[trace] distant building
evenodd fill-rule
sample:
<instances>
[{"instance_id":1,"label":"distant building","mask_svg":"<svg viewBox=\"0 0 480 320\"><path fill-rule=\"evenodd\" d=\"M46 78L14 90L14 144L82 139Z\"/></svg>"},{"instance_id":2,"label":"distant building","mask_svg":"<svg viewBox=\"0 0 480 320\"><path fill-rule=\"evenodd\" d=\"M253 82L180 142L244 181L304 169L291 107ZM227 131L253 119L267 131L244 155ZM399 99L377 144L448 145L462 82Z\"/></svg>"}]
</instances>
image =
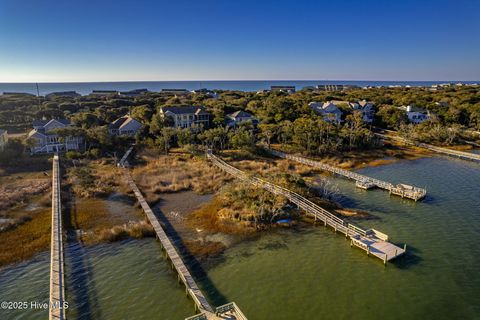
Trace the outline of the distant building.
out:
<instances>
[{"instance_id":1,"label":"distant building","mask_svg":"<svg viewBox=\"0 0 480 320\"><path fill-rule=\"evenodd\" d=\"M211 97L215 99L218 98L218 93L214 91L206 89L207 88L202 88L200 89L196 89L191 91L192 93L199 94L204 94Z\"/></svg>"},{"instance_id":2,"label":"distant building","mask_svg":"<svg viewBox=\"0 0 480 320\"><path fill-rule=\"evenodd\" d=\"M350 101L349 106L353 111L357 110L361 112L363 117L363 121L368 124L373 122L374 121L375 109L373 104L364 100L357 102L351 102Z\"/></svg>"},{"instance_id":3,"label":"distant building","mask_svg":"<svg viewBox=\"0 0 480 320\"><path fill-rule=\"evenodd\" d=\"M204 106L167 106L161 108L160 112L163 117L169 117L173 120L175 128L189 128L193 126L199 126L208 127L210 123L210 113L206 112Z\"/></svg>"},{"instance_id":4,"label":"distant building","mask_svg":"<svg viewBox=\"0 0 480 320\"><path fill-rule=\"evenodd\" d=\"M3 151L8 142L8 134L7 130L0 129L0 151Z\"/></svg>"},{"instance_id":5,"label":"distant building","mask_svg":"<svg viewBox=\"0 0 480 320\"><path fill-rule=\"evenodd\" d=\"M258 125L258 120L251 115L251 114L241 110L239 110L226 116L226 124L227 126L235 128L236 127L242 123L246 122L250 122L254 125Z\"/></svg>"},{"instance_id":6,"label":"distant building","mask_svg":"<svg viewBox=\"0 0 480 320\"><path fill-rule=\"evenodd\" d=\"M31 154L62 152L72 150L79 151L83 145L83 138L73 136L62 139L56 134L54 133L54 129L70 127L69 121L65 119L53 119L51 120L37 120L33 122L33 129L28 133L28 138L34 140L35 144L31 148Z\"/></svg>"},{"instance_id":7,"label":"distant building","mask_svg":"<svg viewBox=\"0 0 480 320\"><path fill-rule=\"evenodd\" d=\"M50 99L58 97L77 97L81 95L76 92L77 91L65 91L61 92L53 92L46 95L45 98Z\"/></svg>"},{"instance_id":8,"label":"distant building","mask_svg":"<svg viewBox=\"0 0 480 320\"><path fill-rule=\"evenodd\" d=\"M146 93L148 93L148 89L133 89L135 90L125 91L120 91L119 94L120 96L131 97L136 97Z\"/></svg>"},{"instance_id":9,"label":"distant building","mask_svg":"<svg viewBox=\"0 0 480 320\"><path fill-rule=\"evenodd\" d=\"M414 106L409 105L407 106L403 106L399 107L400 109L405 111L409 121L411 123L417 124L430 120L430 114L428 111Z\"/></svg>"},{"instance_id":10,"label":"distant building","mask_svg":"<svg viewBox=\"0 0 480 320\"><path fill-rule=\"evenodd\" d=\"M342 120L341 121L342 112L338 106L331 101L323 103L315 102L311 102L309 103L309 107L313 109L316 113L320 115L326 122L340 124Z\"/></svg>"},{"instance_id":11,"label":"distant building","mask_svg":"<svg viewBox=\"0 0 480 320\"><path fill-rule=\"evenodd\" d=\"M19 92L3 92L4 97L5 96L20 97L35 97L35 95L34 94Z\"/></svg>"},{"instance_id":12,"label":"distant building","mask_svg":"<svg viewBox=\"0 0 480 320\"><path fill-rule=\"evenodd\" d=\"M278 92L295 93L296 91L296 90L295 86L277 86L273 85L275 86L271 86L271 91L274 92Z\"/></svg>"},{"instance_id":13,"label":"distant building","mask_svg":"<svg viewBox=\"0 0 480 320\"><path fill-rule=\"evenodd\" d=\"M186 95L190 93L191 92L186 89L162 89L161 92L162 93L174 95L176 96L181 95Z\"/></svg>"},{"instance_id":14,"label":"distant building","mask_svg":"<svg viewBox=\"0 0 480 320\"><path fill-rule=\"evenodd\" d=\"M91 95L100 96L109 96L118 95L119 93L118 91L114 90L93 90L91 94Z\"/></svg>"},{"instance_id":15,"label":"distant building","mask_svg":"<svg viewBox=\"0 0 480 320\"><path fill-rule=\"evenodd\" d=\"M359 88L358 86L354 85L334 84L323 84L321 85L317 85L316 88L319 91L342 91Z\"/></svg>"},{"instance_id":16,"label":"distant building","mask_svg":"<svg viewBox=\"0 0 480 320\"><path fill-rule=\"evenodd\" d=\"M126 136L135 136L135 134L141 130L143 126L143 124L128 115L125 116L120 118L111 123L109 127L109 131L111 135Z\"/></svg>"}]
</instances>

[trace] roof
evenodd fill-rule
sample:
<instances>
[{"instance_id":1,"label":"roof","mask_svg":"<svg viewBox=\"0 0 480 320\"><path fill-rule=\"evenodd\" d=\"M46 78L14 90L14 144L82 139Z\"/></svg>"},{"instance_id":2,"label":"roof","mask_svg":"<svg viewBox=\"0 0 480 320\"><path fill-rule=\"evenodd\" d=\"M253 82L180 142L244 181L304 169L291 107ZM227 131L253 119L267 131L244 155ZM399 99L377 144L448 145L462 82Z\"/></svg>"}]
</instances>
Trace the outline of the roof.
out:
<instances>
[{"instance_id":1,"label":"roof","mask_svg":"<svg viewBox=\"0 0 480 320\"><path fill-rule=\"evenodd\" d=\"M126 115L126 116L120 118L111 123L110 127L113 129L119 129L125 126L129 123L133 121L140 123L139 121L135 119L130 116Z\"/></svg>"},{"instance_id":2,"label":"roof","mask_svg":"<svg viewBox=\"0 0 480 320\"><path fill-rule=\"evenodd\" d=\"M70 121L66 119L51 119L49 120L34 120L32 124L34 128L35 127L42 127L44 126L53 120L54 120L61 123L65 125L69 125L70 123Z\"/></svg>"},{"instance_id":3,"label":"roof","mask_svg":"<svg viewBox=\"0 0 480 320\"><path fill-rule=\"evenodd\" d=\"M233 113L227 115L231 118L239 118L239 117L243 118L252 117L252 115L251 114L246 112L242 110L240 110Z\"/></svg>"},{"instance_id":4,"label":"roof","mask_svg":"<svg viewBox=\"0 0 480 320\"><path fill-rule=\"evenodd\" d=\"M203 114L208 114L203 106L168 106L166 107L162 107L162 111L165 112L170 112L176 114L198 114L196 115Z\"/></svg>"}]
</instances>

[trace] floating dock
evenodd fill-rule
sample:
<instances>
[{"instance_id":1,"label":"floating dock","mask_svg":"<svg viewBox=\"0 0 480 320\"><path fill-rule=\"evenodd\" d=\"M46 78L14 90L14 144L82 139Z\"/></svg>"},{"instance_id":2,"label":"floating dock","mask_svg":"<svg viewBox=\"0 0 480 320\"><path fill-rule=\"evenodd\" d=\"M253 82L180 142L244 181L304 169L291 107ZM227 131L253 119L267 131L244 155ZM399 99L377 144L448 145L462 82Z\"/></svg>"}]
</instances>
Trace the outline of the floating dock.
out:
<instances>
[{"instance_id":1,"label":"floating dock","mask_svg":"<svg viewBox=\"0 0 480 320\"><path fill-rule=\"evenodd\" d=\"M389 191L390 194L417 201L423 199L426 195L426 190L418 187L404 184L399 184L395 185L389 182L384 181L366 176L358 173L322 163L317 161L294 155L287 154L273 149L267 149L269 152L278 157L291 160L327 171L344 177L350 179L355 180L357 187L366 190L374 188L380 188Z\"/></svg>"},{"instance_id":2,"label":"floating dock","mask_svg":"<svg viewBox=\"0 0 480 320\"><path fill-rule=\"evenodd\" d=\"M337 231L344 234L346 238L351 239L350 244L366 251L367 255L371 255L380 259L385 263L403 255L406 251L406 245L402 248L390 243L387 235L377 230L373 229L365 230L345 221L302 196L292 191L259 178L249 176L244 172L230 165L209 151L206 156L214 165L238 179L249 183L254 186L262 188L276 195L283 196L303 210L306 214L313 217L315 221L320 221L324 223L325 227L328 226Z\"/></svg>"},{"instance_id":3,"label":"floating dock","mask_svg":"<svg viewBox=\"0 0 480 320\"><path fill-rule=\"evenodd\" d=\"M127 175L127 181L134 193L144 212L155 231L157 238L160 242L163 249L165 250L166 256L171 262L172 268L176 270L178 281L184 283L186 290L186 294L191 297L195 304L195 309L200 313L186 319L190 320L212 320L229 319L248 320L234 302L218 307L214 310L210 305L193 278L181 258L177 251L166 234L157 218L144 198L142 194L129 173Z\"/></svg>"},{"instance_id":4,"label":"floating dock","mask_svg":"<svg viewBox=\"0 0 480 320\"><path fill-rule=\"evenodd\" d=\"M58 319L66 319L65 298L64 264L63 243L61 194L60 183L60 177L59 158L56 154L53 159L52 188L52 209L51 232L51 250L50 273L50 289L49 312L49 320Z\"/></svg>"}]
</instances>

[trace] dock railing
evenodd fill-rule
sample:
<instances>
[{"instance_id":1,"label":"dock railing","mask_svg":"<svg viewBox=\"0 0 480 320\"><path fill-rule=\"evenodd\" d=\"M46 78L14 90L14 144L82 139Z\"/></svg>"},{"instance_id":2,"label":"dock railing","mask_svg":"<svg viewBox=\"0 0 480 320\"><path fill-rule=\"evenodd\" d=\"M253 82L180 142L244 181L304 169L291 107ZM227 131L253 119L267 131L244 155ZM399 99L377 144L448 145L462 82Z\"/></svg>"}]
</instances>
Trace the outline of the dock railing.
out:
<instances>
[{"instance_id":1,"label":"dock railing","mask_svg":"<svg viewBox=\"0 0 480 320\"><path fill-rule=\"evenodd\" d=\"M407 189L400 184L395 185L389 182L367 176L351 171L326 164L310 159L285 153L280 151L266 148L266 150L278 157L291 160L326 171L354 180L360 183L356 186L369 186L373 185L379 188L387 190L392 194L396 195L417 201L425 197L426 195L426 190L415 186L411 186Z\"/></svg>"}]
</instances>

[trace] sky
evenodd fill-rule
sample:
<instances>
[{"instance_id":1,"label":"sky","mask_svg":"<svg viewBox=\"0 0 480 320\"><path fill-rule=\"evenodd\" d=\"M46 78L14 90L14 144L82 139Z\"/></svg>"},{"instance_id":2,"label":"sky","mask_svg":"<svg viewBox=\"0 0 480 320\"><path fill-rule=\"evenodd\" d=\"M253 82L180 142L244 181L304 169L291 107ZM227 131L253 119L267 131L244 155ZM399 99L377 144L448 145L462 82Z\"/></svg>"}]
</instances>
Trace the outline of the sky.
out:
<instances>
[{"instance_id":1,"label":"sky","mask_svg":"<svg viewBox=\"0 0 480 320\"><path fill-rule=\"evenodd\" d=\"M51 0L0 0L0 82L158 81L179 80L430 80L453 80L480 81L480 0L386 0L382 1L356 0L317 1L299 0L292 1L233 0L169 1L83 0L79 1Z\"/></svg>"}]
</instances>

